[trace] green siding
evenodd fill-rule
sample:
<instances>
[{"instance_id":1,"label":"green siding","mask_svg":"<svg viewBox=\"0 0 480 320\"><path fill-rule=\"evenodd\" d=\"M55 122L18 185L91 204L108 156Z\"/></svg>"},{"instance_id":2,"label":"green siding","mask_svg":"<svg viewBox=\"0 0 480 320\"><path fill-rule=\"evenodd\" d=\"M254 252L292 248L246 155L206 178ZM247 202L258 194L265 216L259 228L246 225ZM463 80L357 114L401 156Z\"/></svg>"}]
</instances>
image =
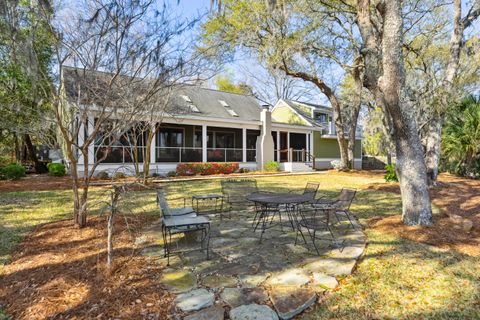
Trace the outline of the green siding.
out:
<instances>
[{"instance_id":1,"label":"green siding","mask_svg":"<svg viewBox=\"0 0 480 320\"><path fill-rule=\"evenodd\" d=\"M320 132L314 132L314 153L315 157L320 158L340 158L340 153L337 139L331 139L321 138ZM354 155L356 159L361 157L361 140L356 140L355 149Z\"/></svg>"},{"instance_id":2,"label":"green siding","mask_svg":"<svg viewBox=\"0 0 480 320\"><path fill-rule=\"evenodd\" d=\"M309 124L300 117L293 111L288 107L278 107L273 110L272 115L272 119L277 122L284 123L300 125L307 125Z\"/></svg>"}]
</instances>

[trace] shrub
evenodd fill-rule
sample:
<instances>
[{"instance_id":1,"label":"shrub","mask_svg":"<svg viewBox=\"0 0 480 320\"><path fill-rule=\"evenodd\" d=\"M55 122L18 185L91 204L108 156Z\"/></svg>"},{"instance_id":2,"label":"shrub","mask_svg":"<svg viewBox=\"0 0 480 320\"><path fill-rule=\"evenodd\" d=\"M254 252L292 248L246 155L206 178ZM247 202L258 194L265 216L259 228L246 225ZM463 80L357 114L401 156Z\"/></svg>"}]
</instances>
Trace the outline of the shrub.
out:
<instances>
[{"instance_id":1,"label":"shrub","mask_svg":"<svg viewBox=\"0 0 480 320\"><path fill-rule=\"evenodd\" d=\"M394 164L388 165L388 163L385 167L386 171L387 169L387 173L384 177L385 181L388 182L398 182L398 178L396 172L395 166Z\"/></svg>"},{"instance_id":2,"label":"shrub","mask_svg":"<svg viewBox=\"0 0 480 320\"><path fill-rule=\"evenodd\" d=\"M177 172L175 171L170 171L167 173L167 177L173 177L177 176Z\"/></svg>"},{"instance_id":3,"label":"shrub","mask_svg":"<svg viewBox=\"0 0 480 320\"><path fill-rule=\"evenodd\" d=\"M230 174L239 171L239 163L235 162L224 162L226 163L208 162L205 163L201 162L195 162L193 163L180 163L177 165L176 174L180 176L196 175L198 174L202 175L223 174Z\"/></svg>"},{"instance_id":4,"label":"shrub","mask_svg":"<svg viewBox=\"0 0 480 320\"><path fill-rule=\"evenodd\" d=\"M108 172L104 171L100 171L102 172L99 172L96 176L97 179L102 180L107 180L109 179L109 175Z\"/></svg>"},{"instance_id":5,"label":"shrub","mask_svg":"<svg viewBox=\"0 0 480 320\"><path fill-rule=\"evenodd\" d=\"M125 173L121 172L116 172L114 176L114 179L117 180L123 179L127 177L126 176Z\"/></svg>"},{"instance_id":6,"label":"shrub","mask_svg":"<svg viewBox=\"0 0 480 320\"><path fill-rule=\"evenodd\" d=\"M341 160L334 160L330 162L332 166L334 169L339 171L343 169L342 162Z\"/></svg>"},{"instance_id":7,"label":"shrub","mask_svg":"<svg viewBox=\"0 0 480 320\"><path fill-rule=\"evenodd\" d=\"M25 176L25 167L19 164L15 163L12 163L8 165L1 169L1 174L2 178L11 180L15 180Z\"/></svg>"},{"instance_id":8,"label":"shrub","mask_svg":"<svg viewBox=\"0 0 480 320\"><path fill-rule=\"evenodd\" d=\"M65 176L66 174L66 169L64 164L60 163L48 163L47 166L48 171L51 175L58 176Z\"/></svg>"},{"instance_id":9,"label":"shrub","mask_svg":"<svg viewBox=\"0 0 480 320\"><path fill-rule=\"evenodd\" d=\"M279 171L280 167L279 163L275 161L269 161L264 165L264 169L267 171Z\"/></svg>"},{"instance_id":10,"label":"shrub","mask_svg":"<svg viewBox=\"0 0 480 320\"><path fill-rule=\"evenodd\" d=\"M7 166L8 164L12 163L13 158L6 156L0 156L0 168L3 167Z\"/></svg>"},{"instance_id":11,"label":"shrub","mask_svg":"<svg viewBox=\"0 0 480 320\"><path fill-rule=\"evenodd\" d=\"M251 170L247 168L240 168L238 172L241 173L247 173L251 172Z\"/></svg>"}]
</instances>

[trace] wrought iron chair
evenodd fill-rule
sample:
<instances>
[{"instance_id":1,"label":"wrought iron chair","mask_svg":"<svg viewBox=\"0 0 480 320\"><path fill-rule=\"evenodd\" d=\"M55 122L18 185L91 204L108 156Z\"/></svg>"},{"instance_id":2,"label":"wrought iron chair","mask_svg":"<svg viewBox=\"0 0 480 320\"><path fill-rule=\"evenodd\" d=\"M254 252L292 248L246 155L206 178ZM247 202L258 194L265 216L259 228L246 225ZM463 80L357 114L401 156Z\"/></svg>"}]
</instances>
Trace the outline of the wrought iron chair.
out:
<instances>
[{"instance_id":1,"label":"wrought iron chair","mask_svg":"<svg viewBox=\"0 0 480 320\"><path fill-rule=\"evenodd\" d=\"M304 195L311 195L312 202L315 198L319 188L319 183L313 182L307 182L307 183L303 192Z\"/></svg>"},{"instance_id":2,"label":"wrought iron chair","mask_svg":"<svg viewBox=\"0 0 480 320\"><path fill-rule=\"evenodd\" d=\"M199 231L202 233L201 244L201 249L182 250L184 251L205 250L207 259L209 259L210 224L210 221L205 216L198 216L191 208L170 209L164 195L163 191L159 190L157 193L157 201L160 208L160 214L162 218L162 233L164 244L164 256L167 257L167 265L169 265L170 254L174 252L171 250L172 239L172 235L181 233L185 234ZM190 211L186 209L191 209Z\"/></svg>"},{"instance_id":3,"label":"wrought iron chair","mask_svg":"<svg viewBox=\"0 0 480 320\"><path fill-rule=\"evenodd\" d=\"M338 245L337 240L332 230L331 225L330 218L331 214L336 210L333 205L323 205L323 207L315 207L306 208L299 210L299 218L297 226L297 231L295 241L295 246L297 243L299 233L307 245L307 242L304 234L302 229L306 229L309 236L318 255L320 255L320 252L315 241L323 239L328 240ZM324 234L327 232L331 235L327 238ZM318 236L318 232L322 232L322 235Z\"/></svg>"},{"instance_id":4,"label":"wrought iron chair","mask_svg":"<svg viewBox=\"0 0 480 320\"><path fill-rule=\"evenodd\" d=\"M234 208L246 208L251 204L246 198L248 195L258 191L257 181L253 179L227 179L221 181L222 193L224 202L223 202L226 206L225 211L229 212Z\"/></svg>"},{"instance_id":5,"label":"wrought iron chair","mask_svg":"<svg viewBox=\"0 0 480 320\"><path fill-rule=\"evenodd\" d=\"M333 199L321 198L315 201L313 205L331 204L336 207L335 214L337 221L341 221L339 214L344 214L347 218L352 228L355 228L355 224L353 222L354 218L350 211L350 208L356 194L356 190L343 188L340 193L339 196Z\"/></svg>"}]
</instances>

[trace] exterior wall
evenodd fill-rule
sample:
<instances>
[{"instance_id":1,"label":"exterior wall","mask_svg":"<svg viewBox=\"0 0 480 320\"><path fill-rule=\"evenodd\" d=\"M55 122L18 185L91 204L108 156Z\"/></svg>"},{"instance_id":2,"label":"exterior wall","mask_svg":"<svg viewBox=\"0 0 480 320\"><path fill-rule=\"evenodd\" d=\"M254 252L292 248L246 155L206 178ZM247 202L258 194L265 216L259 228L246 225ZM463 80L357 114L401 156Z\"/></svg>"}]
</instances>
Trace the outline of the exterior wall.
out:
<instances>
[{"instance_id":1,"label":"exterior wall","mask_svg":"<svg viewBox=\"0 0 480 320\"><path fill-rule=\"evenodd\" d=\"M332 168L331 161L340 159L340 152L337 140L336 138L322 138L319 132L314 132L314 155L316 158L316 169L328 169ZM356 140L355 148L354 153L354 169L362 169L362 149L361 140Z\"/></svg>"},{"instance_id":2,"label":"exterior wall","mask_svg":"<svg viewBox=\"0 0 480 320\"><path fill-rule=\"evenodd\" d=\"M277 106L272 112L272 120L276 122L287 123L285 124L304 125L309 125L304 120L289 107L285 106Z\"/></svg>"}]
</instances>

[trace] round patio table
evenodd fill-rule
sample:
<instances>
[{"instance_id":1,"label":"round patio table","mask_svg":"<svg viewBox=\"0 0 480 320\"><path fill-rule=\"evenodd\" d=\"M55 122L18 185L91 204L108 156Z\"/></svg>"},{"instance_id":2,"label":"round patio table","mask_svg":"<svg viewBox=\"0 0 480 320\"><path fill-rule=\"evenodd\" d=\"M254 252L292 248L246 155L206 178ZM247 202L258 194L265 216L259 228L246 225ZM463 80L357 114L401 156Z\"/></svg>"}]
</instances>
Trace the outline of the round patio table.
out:
<instances>
[{"instance_id":1,"label":"round patio table","mask_svg":"<svg viewBox=\"0 0 480 320\"><path fill-rule=\"evenodd\" d=\"M308 195L291 193L278 193L256 192L246 196L247 200L255 203L256 210L256 214L253 221L254 229L255 230L260 226L262 231L260 239L260 243L262 240L263 234L266 230L274 225L273 220L276 215L278 215L280 220L280 226L282 222L281 217L280 207L284 206L286 212L292 228L294 231L297 226L296 210L298 205L312 201L312 196Z\"/></svg>"}]
</instances>

